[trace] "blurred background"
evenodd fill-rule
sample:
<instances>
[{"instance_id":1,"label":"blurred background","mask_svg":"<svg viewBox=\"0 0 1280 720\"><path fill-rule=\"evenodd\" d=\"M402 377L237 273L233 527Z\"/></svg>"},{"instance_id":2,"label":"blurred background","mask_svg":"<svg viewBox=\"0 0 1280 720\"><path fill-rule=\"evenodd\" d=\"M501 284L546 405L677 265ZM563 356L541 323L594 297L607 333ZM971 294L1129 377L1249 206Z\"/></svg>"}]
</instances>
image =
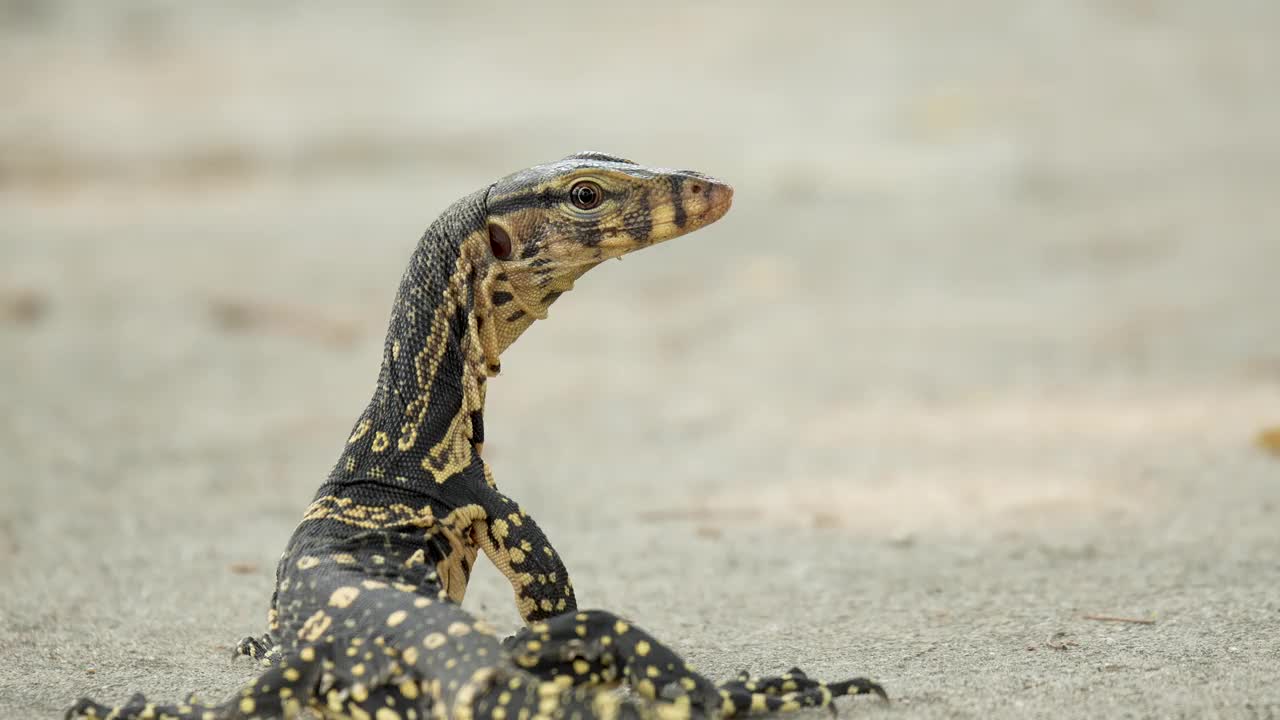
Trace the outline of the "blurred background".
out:
<instances>
[{"instance_id":1,"label":"blurred background","mask_svg":"<svg viewBox=\"0 0 1280 720\"><path fill-rule=\"evenodd\" d=\"M859 712L942 716L1227 716L1280 706L1273 679L1280 638L1280 431L1280 7L1273 3L1136 0L792 3L306 3L7 0L0 2L0 611L0 717L51 717L78 695L182 697L193 688L216 697L253 673L222 654L262 623L276 556L373 387L391 295L418 235L450 201L519 168L587 149L713 174L736 185L735 209L711 229L595 270L507 354L489 397L487 452L501 486L539 518L573 570L583 603L629 613L715 676L804 665L817 675L872 674L900 701ZM482 566L467 604L507 628L517 621L501 579Z\"/></svg>"}]
</instances>

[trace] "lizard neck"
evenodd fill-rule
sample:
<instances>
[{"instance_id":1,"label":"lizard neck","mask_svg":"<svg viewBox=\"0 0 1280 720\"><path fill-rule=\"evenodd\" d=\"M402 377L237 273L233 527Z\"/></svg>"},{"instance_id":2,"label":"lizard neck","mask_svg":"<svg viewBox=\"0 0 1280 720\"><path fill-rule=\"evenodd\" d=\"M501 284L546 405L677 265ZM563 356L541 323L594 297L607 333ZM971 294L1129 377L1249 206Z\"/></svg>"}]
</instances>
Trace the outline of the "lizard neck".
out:
<instances>
[{"instance_id":1,"label":"lizard neck","mask_svg":"<svg viewBox=\"0 0 1280 720\"><path fill-rule=\"evenodd\" d=\"M433 223L419 242L401 282L392 311L377 387L370 404L357 420L329 483L372 482L426 492L460 475L477 459L483 436L482 419L486 379L497 367L489 367L479 330L484 321L476 312L476 290L488 264L484 199L486 191L479 191L456 202Z\"/></svg>"}]
</instances>

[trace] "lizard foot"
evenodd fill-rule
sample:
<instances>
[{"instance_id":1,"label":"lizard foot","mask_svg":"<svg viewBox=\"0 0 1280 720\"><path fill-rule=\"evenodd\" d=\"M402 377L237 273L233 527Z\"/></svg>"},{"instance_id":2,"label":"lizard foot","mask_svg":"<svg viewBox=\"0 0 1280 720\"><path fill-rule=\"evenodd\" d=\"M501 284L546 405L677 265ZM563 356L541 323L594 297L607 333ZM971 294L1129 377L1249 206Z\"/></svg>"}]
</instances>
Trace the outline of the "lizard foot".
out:
<instances>
[{"instance_id":1,"label":"lizard foot","mask_svg":"<svg viewBox=\"0 0 1280 720\"><path fill-rule=\"evenodd\" d=\"M270 634L266 633L259 637L248 636L242 639L236 646L232 656L236 658L243 656L250 657L264 666L271 666L277 664L282 656L282 649Z\"/></svg>"},{"instance_id":2,"label":"lizard foot","mask_svg":"<svg viewBox=\"0 0 1280 720\"><path fill-rule=\"evenodd\" d=\"M826 683L809 678L800 668L793 668L782 675L758 678L753 678L747 671L742 671L734 681L723 683L720 687L720 694L724 701L723 709L726 717L734 717L756 712L781 712L812 708L830 707L834 713L833 701L836 697L874 694L887 701L888 697L881 685L865 678L856 678L840 682Z\"/></svg>"}]
</instances>

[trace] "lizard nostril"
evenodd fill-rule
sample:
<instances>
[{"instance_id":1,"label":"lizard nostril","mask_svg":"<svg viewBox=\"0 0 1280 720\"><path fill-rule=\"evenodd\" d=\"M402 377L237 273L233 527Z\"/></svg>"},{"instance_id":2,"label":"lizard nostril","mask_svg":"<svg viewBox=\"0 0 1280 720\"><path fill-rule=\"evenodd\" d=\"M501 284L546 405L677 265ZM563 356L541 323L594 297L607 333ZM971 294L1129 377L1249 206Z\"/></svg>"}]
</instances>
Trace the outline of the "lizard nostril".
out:
<instances>
[{"instance_id":1,"label":"lizard nostril","mask_svg":"<svg viewBox=\"0 0 1280 720\"><path fill-rule=\"evenodd\" d=\"M696 195L702 193L702 185L694 183L690 187L690 192Z\"/></svg>"}]
</instances>

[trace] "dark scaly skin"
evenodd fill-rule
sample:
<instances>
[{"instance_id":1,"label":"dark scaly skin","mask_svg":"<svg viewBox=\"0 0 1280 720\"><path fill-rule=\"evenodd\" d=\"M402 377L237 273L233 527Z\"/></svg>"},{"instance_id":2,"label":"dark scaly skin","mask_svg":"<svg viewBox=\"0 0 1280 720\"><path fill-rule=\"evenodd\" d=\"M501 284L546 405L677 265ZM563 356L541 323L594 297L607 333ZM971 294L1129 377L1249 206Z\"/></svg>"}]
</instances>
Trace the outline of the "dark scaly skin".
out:
<instances>
[{"instance_id":1,"label":"dark scaly skin","mask_svg":"<svg viewBox=\"0 0 1280 720\"><path fill-rule=\"evenodd\" d=\"M84 698L68 711L68 717L217 719L294 717L307 708L327 718L390 720L435 717L494 720L639 717L672 720L827 706L836 696L885 692L867 679L820 684L797 669L778 677L753 680L745 676L718 686L690 669L678 655L641 629L604 610L579 611L567 570L536 522L498 490L482 456L485 383L499 370L499 355L586 271L604 261L695 230L719 219L731 205L730 187L698 173L650 168L598 153L583 153L509 176L456 202L427 230L411 260L396 297L375 395L352 429L341 458L305 513L281 560L265 636L242 640L237 652L258 658L265 668L261 676L223 703L150 704L140 695L115 709ZM460 607L477 554L486 554L509 580L526 628L503 644L489 626ZM595 183L603 202L591 210L575 206L569 191L582 180ZM636 692L626 699L606 690L624 682Z\"/></svg>"}]
</instances>

